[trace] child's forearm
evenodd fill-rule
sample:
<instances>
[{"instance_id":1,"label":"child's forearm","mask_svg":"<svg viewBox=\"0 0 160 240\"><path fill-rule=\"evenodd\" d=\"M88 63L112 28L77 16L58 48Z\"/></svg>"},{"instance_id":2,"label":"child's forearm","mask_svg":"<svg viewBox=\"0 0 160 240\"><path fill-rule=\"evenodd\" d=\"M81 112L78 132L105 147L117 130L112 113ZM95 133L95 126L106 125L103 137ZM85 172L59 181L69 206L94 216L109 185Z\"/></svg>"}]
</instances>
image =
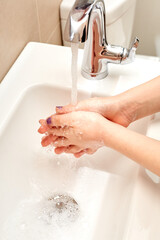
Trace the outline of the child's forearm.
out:
<instances>
[{"instance_id":1,"label":"child's forearm","mask_svg":"<svg viewBox=\"0 0 160 240\"><path fill-rule=\"evenodd\" d=\"M159 176L160 176L160 142L158 141L142 135L136 132L134 132L124 127L114 123L111 123L111 127L109 129L107 125L106 125L104 129L104 144L109 147L121 153L135 161L144 167L150 170Z\"/></svg>"},{"instance_id":2,"label":"child's forearm","mask_svg":"<svg viewBox=\"0 0 160 240\"><path fill-rule=\"evenodd\" d=\"M134 121L144 117L155 113L160 111L160 76L157 77L150 81L140 85L125 92L119 95L119 96L122 100L124 107L126 106L126 112L130 110L129 109L134 112Z\"/></svg>"}]
</instances>

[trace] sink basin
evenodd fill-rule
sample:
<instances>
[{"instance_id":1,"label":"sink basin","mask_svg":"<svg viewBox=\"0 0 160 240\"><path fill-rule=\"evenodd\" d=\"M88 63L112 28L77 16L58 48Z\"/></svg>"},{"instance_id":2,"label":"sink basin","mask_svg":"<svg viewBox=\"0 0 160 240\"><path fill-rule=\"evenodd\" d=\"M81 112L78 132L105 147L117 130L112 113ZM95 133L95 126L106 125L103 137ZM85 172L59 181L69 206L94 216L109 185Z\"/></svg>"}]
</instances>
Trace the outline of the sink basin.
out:
<instances>
[{"instance_id":1,"label":"sink basin","mask_svg":"<svg viewBox=\"0 0 160 240\"><path fill-rule=\"evenodd\" d=\"M98 239L102 240L109 239L117 240L124 239L135 239L134 226L136 230L136 239L150 239L151 235L156 236L152 239L158 239L159 228L154 226L146 230L146 222L141 219L147 219L147 224L159 222L160 218L156 213L159 209L160 192L158 187L148 178L143 168L119 153L108 148L102 148L92 156L86 155L77 160L72 156L64 154L55 156L53 149L49 148L43 149L40 144L41 136L36 132L39 126L38 119L46 117L53 113L56 105L64 105L70 102L71 87L70 66L71 53L69 48L37 43L29 43L24 50L5 78L0 86L0 106L1 110L0 121L0 219L0 239L14 239L18 240L35 239L52 239L52 234L58 239L78 239L94 240ZM78 96L79 100L94 96L105 96L114 95L146 81L159 74L160 64L156 59L139 56L134 63L126 66L111 65L109 76L101 81L90 81L83 78L80 74L80 68L83 50L79 50L79 67ZM78 217L73 221L61 219L60 224L52 220L48 202L56 193L61 194L67 194L75 199L79 207ZM146 135L149 119L145 118L131 125L129 128ZM151 210L148 206L151 200L155 199L153 219L149 218ZM141 212L138 211L141 206Z\"/></svg>"}]
</instances>

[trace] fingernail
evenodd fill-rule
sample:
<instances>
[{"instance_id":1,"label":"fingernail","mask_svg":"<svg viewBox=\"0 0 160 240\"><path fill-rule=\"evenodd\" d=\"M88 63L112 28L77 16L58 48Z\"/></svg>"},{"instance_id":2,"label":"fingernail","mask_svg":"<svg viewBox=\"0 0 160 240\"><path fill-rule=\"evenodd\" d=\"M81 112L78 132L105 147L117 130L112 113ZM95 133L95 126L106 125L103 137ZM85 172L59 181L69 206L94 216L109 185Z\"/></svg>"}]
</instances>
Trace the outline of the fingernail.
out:
<instances>
[{"instance_id":1,"label":"fingernail","mask_svg":"<svg viewBox=\"0 0 160 240\"><path fill-rule=\"evenodd\" d=\"M61 109L64 107L62 106L56 106L56 108Z\"/></svg>"},{"instance_id":2,"label":"fingernail","mask_svg":"<svg viewBox=\"0 0 160 240\"><path fill-rule=\"evenodd\" d=\"M51 124L51 117L50 117L46 120L47 124Z\"/></svg>"}]
</instances>

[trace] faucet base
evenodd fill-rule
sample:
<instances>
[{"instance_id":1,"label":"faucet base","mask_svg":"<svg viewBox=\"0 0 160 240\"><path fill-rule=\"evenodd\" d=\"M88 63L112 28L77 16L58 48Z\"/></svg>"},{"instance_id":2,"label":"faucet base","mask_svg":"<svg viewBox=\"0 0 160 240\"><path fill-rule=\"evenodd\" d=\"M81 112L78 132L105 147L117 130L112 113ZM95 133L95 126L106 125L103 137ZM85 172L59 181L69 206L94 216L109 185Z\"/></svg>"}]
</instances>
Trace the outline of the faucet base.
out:
<instances>
[{"instance_id":1,"label":"faucet base","mask_svg":"<svg viewBox=\"0 0 160 240\"><path fill-rule=\"evenodd\" d=\"M92 80L103 80L106 76L107 78L108 72L108 66L105 67L107 67L104 72L96 73L90 73L87 71L86 73L86 71L82 69L81 72L82 76L87 79Z\"/></svg>"}]
</instances>

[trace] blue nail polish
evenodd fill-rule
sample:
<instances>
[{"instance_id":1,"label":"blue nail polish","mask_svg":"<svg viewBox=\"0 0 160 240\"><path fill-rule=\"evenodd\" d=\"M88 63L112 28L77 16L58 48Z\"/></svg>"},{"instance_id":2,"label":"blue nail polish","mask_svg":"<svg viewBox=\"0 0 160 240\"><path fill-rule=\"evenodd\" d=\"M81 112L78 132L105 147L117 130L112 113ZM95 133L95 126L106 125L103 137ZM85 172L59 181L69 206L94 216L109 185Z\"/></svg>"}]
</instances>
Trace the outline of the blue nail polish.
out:
<instances>
[{"instance_id":1,"label":"blue nail polish","mask_svg":"<svg viewBox=\"0 0 160 240\"><path fill-rule=\"evenodd\" d=\"M51 124L51 117L50 117L46 120L47 124Z\"/></svg>"},{"instance_id":2,"label":"blue nail polish","mask_svg":"<svg viewBox=\"0 0 160 240\"><path fill-rule=\"evenodd\" d=\"M64 107L62 106L56 106L56 108L61 109Z\"/></svg>"}]
</instances>

